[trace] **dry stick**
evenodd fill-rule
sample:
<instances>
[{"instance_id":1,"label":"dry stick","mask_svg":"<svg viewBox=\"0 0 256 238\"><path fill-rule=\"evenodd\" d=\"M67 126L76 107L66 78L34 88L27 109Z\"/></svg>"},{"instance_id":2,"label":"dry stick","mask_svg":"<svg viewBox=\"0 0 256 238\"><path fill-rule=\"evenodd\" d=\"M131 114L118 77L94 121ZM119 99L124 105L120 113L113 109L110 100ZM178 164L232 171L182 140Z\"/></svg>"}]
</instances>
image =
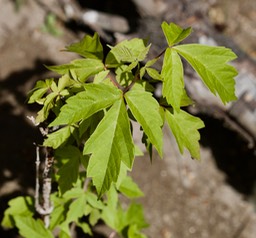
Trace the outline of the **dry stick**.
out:
<instances>
[{"instance_id":1,"label":"dry stick","mask_svg":"<svg viewBox=\"0 0 256 238\"><path fill-rule=\"evenodd\" d=\"M114 238L115 237L117 233L115 231L111 232L111 233L108 238Z\"/></svg>"},{"instance_id":2,"label":"dry stick","mask_svg":"<svg viewBox=\"0 0 256 238\"><path fill-rule=\"evenodd\" d=\"M51 172L53 164L54 158L53 158L51 149L47 148L45 160L45 167L43 173L43 190L42 188L43 205L40 205L39 198L40 200L39 191L40 187L39 178L40 157L39 152L39 148L37 145L36 150L36 176L35 207L37 212L42 216L43 216L45 227L48 228L50 224L50 213L52 212L53 208L50 198L51 190Z\"/></svg>"}]
</instances>

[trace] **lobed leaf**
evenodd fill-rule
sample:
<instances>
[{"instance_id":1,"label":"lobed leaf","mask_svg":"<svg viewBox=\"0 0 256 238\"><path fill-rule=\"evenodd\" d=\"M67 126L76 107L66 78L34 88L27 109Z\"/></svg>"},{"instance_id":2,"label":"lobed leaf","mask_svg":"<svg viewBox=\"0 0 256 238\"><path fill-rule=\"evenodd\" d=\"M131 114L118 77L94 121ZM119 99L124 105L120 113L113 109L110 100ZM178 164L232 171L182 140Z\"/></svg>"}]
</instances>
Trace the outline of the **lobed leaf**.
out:
<instances>
[{"instance_id":1,"label":"lobed leaf","mask_svg":"<svg viewBox=\"0 0 256 238\"><path fill-rule=\"evenodd\" d=\"M95 75L100 72L104 70L104 65L101 60L97 59L85 58L87 59L80 59L72 60L70 64L66 64L55 66L46 66L48 69L61 75L63 75L71 73L73 77L74 78L82 82L86 81L89 77Z\"/></svg>"},{"instance_id":2,"label":"lobed leaf","mask_svg":"<svg viewBox=\"0 0 256 238\"><path fill-rule=\"evenodd\" d=\"M153 98L151 93L145 91L137 90L133 90L126 93L125 96L126 101L134 117L142 127L144 131L148 137L150 141L156 148L160 156L162 156L163 138L162 129L163 121L160 115L159 110L159 105L157 101Z\"/></svg>"},{"instance_id":3,"label":"lobed leaf","mask_svg":"<svg viewBox=\"0 0 256 238\"><path fill-rule=\"evenodd\" d=\"M100 41L99 35L96 33L95 33L92 38L91 36L87 35L80 41L78 43L74 43L69 46L66 47L67 51L78 53L80 55L86 58L94 59L98 59L102 60L103 58L103 47Z\"/></svg>"},{"instance_id":4,"label":"lobed leaf","mask_svg":"<svg viewBox=\"0 0 256 238\"><path fill-rule=\"evenodd\" d=\"M180 112L174 111L172 113L168 110L165 111L166 117L166 119L171 130L173 134L176 139L180 152L183 154L184 150L184 148L187 148L193 158L198 159L200 159L200 148L199 143L200 135L198 131L198 129L200 129L204 127L204 123L198 118L193 116L182 110L178 111Z\"/></svg>"},{"instance_id":5,"label":"lobed leaf","mask_svg":"<svg viewBox=\"0 0 256 238\"><path fill-rule=\"evenodd\" d=\"M31 217L18 216L16 217L15 218L15 223L17 227L19 230L20 235L21 235L24 237L43 238L52 238L54 237L52 233L46 228L45 227L43 222L39 219L35 220L35 219Z\"/></svg>"},{"instance_id":6,"label":"lobed leaf","mask_svg":"<svg viewBox=\"0 0 256 238\"><path fill-rule=\"evenodd\" d=\"M135 61L137 62L139 61L143 61L145 58L149 50L150 46L146 46L147 43L146 40L141 39L137 38L135 38L131 40L126 40L121 42L115 46L110 48L111 49L106 58L106 59L105 63L108 68L116 67L122 62L127 62L131 63Z\"/></svg>"},{"instance_id":7,"label":"lobed leaf","mask_svg":"<svg viewBox=\"0 0 256 238\"><path fill-rule=\"evenodd\" d=\"M44 141L43 145L47 147L53 147L51 148L55 149L59 147L65 143L72 134L73 133L75 128L72 126L66 126L58 130L57 131L47 135L47 137Z\"/></svg>"},{"instance_id":8,"label":"lobed leaf","mask_svg":"<svg viewBox=\"0 0 256 238\"><path fill-rule=\"evenodd\" d=\"M224 104L228 102L236 99L235 90L235 82L234 77L238 74L235 68L227 63L232 60L236 59L236 55L231 50L224 47L219 47L203 45L195 44L187 44L173 47L182 57L184 57L195 70L209 89L214 95L218 94Z\"/></svg>"},{"instance_id":9,"label":"lobed leaf","mask_svg":"<svg viewBox=\"0 0 256 238\"><path fill-rule=\"evenodd\" d=\"M144 195L143 193L138 186L132 179L131 177L127 176L122 180L122 181L120 185L118 186L118 190L122 193L129 198L136 198L140 197Z\"/></svg>"},{"instance_id":10,"label":"lobed leaf","mask_svg":"<svg viewBox=\"0 0 256 238\"><path fill-rule=\"evenodd\" d=\"M112 182L116 182L120 171L121 161L129 168L131 168L133 163L134 155L134 144L133 144L128 116L123 100L117 100L113 105L107 112L105 116L99 124L94 132L85 144L83 154L92 154L88 165L87 172L87 176L92 178L93 183L96 187L99 196L109 189Z\"/></svg>"},{"instance_id":11,"label":"lobed leaf","mask_svg":"<svg viewBox=\"0 0 256 238\"><path fill-rule=\"evenodd\" d=\"M85 194L83 194L72 202L69 207L65 221L59 225L59 227L63 233L64 232L69 237L71 237L69 225L69 223L73 222L77 222L79 218L80 218L83 216L86 204L86 199Z\"/></svg>"},{"instance_id":12,"label":"lobed leaf","mask_svg":"<svg viewBox=\"0 0 256 238\"><path fill-rule=\"evenodd\" d=\"M8 228L12 228L15 226L14 222L13 217L18 216L32 217L34 212L34 206L33 201L31 197L20 197L22 196L11 199L8 203L9 207L5 210L3 220L1 221L1 225L4 227Z\"/></svg>"},{"instance_id":13,"label":"lobed leaf","mask_svg":"<svg viewBox=\"0 0 256 238\"><path fill-rule=\"evenodd\" d=\"M118 89L114 87L103 84L87 84L83 87L85 87L85 91L77 93L76 95L71 97L66 100L67 104L62 107L59 115L49 126L54 126L67 124L71 124L79 121L83 119L83 120L89 117L95 113L101 110L109 107L117 100L121 98L122 92Z\"/></svg>"}]
</instances>

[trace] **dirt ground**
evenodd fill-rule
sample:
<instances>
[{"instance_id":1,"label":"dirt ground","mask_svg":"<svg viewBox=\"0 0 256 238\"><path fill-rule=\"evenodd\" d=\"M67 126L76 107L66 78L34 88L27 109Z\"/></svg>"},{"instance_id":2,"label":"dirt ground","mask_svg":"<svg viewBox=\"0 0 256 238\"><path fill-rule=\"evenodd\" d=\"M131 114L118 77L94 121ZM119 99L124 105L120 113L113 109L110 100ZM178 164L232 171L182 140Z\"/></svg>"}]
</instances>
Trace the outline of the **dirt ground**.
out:
<instances>
[{"instance_id":1,"label":"dirt ground","mask_svg":"<svg viewBox=\"0 0 256 238\"><path fill-rule=\"evenodd\" d=\"M256 157L254 151L248 149L245 142L234 133L223 127L222 123L202 115L206 123L206 129L202 130L202 161L198 162L190 159L188 155L181 156L171 134L165 132L165 140L164 159L154 158L152 166L147 156L136 159L132 175L145 193L145 197L139 200L144 204L146 216L151 226L145 231L150 238L252 238L256 237L256 216L255 212L256 196ZM36 107L26 105L26 96L37 80L46 78L49 74L43 65L48 65L66 63L76 56L59 51L82 36L81 29L85 30L89 28L81 28L79 33L61 25L59 26L63 34L57 37L42 31L44 20L47 14L47 10L32 0L16 1L21 3L20 9L15 11L15 1L4 0L0 0L0 126L1 130L0 139L0 219L2 219L4 209L6 209L8 200L18 195L33 194L34 189L35 161L35 149L32 142L40 143L41 139L39 132L25 116L35 115ZM189 14L165 16L167 20L175 20L188 23L206 14L216 29L228 36L232 36L235 43L254 60L256 56L256 8L254 0L235 1L185 0L181 1L169 0L168 5L174 13L177 8L176 15L183 6L189 7ZM131 25L130 35L135 35L137 22L127 18L127 12L118 3L122 13L129 21ZM16 231L6 231L0 227L0 237L16 237ZM108 0L103 5L110 11L114 1ZM93 1L88 1L89 6L94 8ZM138 17L138 12L134 9L130 9Z\"/></svg>"}]
</instances>

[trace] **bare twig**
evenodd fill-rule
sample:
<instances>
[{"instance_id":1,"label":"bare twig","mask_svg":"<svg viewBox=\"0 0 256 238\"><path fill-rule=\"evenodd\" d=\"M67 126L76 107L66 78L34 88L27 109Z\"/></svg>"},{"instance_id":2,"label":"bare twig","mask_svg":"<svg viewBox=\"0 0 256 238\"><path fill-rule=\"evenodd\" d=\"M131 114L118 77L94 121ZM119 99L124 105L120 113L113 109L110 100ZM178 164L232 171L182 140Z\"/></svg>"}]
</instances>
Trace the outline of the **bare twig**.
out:
<instances>
[{"instance_id":1,"label":"bare twig","mask_svg":"<svg viewBox=\"0 0 256 238\"><path fill-rule=\"evenodd\" d=\"M111 232L111 233L108 238L114 238L116 236L116 232L115 231Z\"/></svg>"},{"instance_id":2,"label":"bare twig","mask_svg":"<svg viewBox=\"0 0 256 238\"><path fill-rule=\"evenodd\" d=\"M37 145L36 150L36 179L35 200L35 208L38 213L43 217L45 226L46 228L49 227L50 223L50 215L53 210L53 207L50 199L51 189L51 172L54 160L50 149L48 147L47 150L45 160L45 167L43 173L43 187L42 191L43 205L40 204L40 191L39 193L40 187L39 177L40 175L40 171L39 166L40 168L40 161L39 148Z\"/></svg>"}]
</instances>

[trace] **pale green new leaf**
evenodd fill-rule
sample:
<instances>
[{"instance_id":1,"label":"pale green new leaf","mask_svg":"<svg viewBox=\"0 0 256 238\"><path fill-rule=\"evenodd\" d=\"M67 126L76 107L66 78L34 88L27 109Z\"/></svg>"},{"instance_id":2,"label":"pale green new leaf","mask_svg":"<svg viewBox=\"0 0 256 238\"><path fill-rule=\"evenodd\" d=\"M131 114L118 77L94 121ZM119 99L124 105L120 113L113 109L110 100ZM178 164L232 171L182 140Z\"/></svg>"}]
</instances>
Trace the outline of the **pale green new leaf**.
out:
<instances>
[{"instance_id":1,"label":"pale green new leaf","mask_svg":"<svg viewBox=\"0 0 256 238\"><path fill-rule=\"evenodd\" d=\"M161 26L167 41L167 42L169 46L173 46L173 45L177 44L186 38L191 34L192 30L190 27L185 29L183 29L179 26L173 23L168 24L167 22L163 22Z\"/></svg>"},{"instance_id":2,"label":"pale green new leaf","mask_svg":"<svg viewBox=\"0 0 256 238\"><path fill-rule=\"evenodd\" d=\"M155 80L159 80L162 81L162 77L156 69L152 68L146 68L146 71L151 78Z\"/></svg>"},{"instance_id":3,"label":"pale green new leaf","mask_svg":"<svg viewBox=\"0 0 256 238\"><path fill-rule=\"evenodd\" d=\"M149 50L150 46L146 46L147 43L146 40L135 38L134 39L128 40L123 41L116 45L116 46L112 47L106 58L106 62L105 63L108 68L115 67L116 67L122 62L129 62L131 63L135 61L143 61L145 58Z\"/></svg>"},{"instance_id":4,"label":"pale green new leaf","mask_svg":"<svg viewBox=\"0 0 256 238\"><path fill-rule=\"evenodd\" d=\"M164 97L166 97L167 102L176 110L179 111L181 105L181 101L184 89L183 68L183 66L180 57L177 53L177 52L169 48L168 48L165 53L162 70L161 74L163 78L163 82L162 93Z\"/></svg>"},{"instance_id":5,"label":"pale green new leaf","mask_svg":"<svg viewBox=\"0 0 256 238\"><path fill-rule=\"evenodd\" d=\"M184 57L195 70L213 94L218 94L224 104L228 102L236 99L235 90L235 82L234 77L238 74L235 68L227 63L235 59L236 55L230 49L223 47L217 47L204 45L194 44L187 44L173 47L182 57Z\"/></svg>"},{"instance_id":6,"label":"pale green new leaf","mask_svg":"<svg viewBox=\"0 0 256 238\"><path fill-rule=\"evenodd\" d=\"M71 205L69 207L69 211L68 211L65 223L73 222L78 220L78 218L82 217L84 213L86 202L86 197L84 193L83 195L76 199L77 200L72 201Z\"/></svg>"},{"instance_id":7,"label":"pale green new leaf","mask_svg":"<svg viewBox=\"0 0 256 238\"><path fill-rule=\"evenodd\" d=\"M198 118L193 116L182 110L178 111L180 112L174 111L172 114L170 111L166 110L166 118L169 126L173 134L176 139L180 152L183 154L184 150L184 148L188 149L192 157L196 159L200 159L200 148L199 143L200 135L198 131L200 129L204 127L204 123Z\"/></svg>"},{"instance_id":8,"label":"pale green new leaf","mask_svg":"<svg viewBox=\"0 0 256 238\"><path fill-rule=\"evenodd\" d=\"M119 207L118 206L118 194L114 186L111 186L109 191L107 193L107 202L102 212L102 218L103 220L108 226L117 231L120 231L122 227L121 225L123 216L123 212L121 208Z\"/></svg>"},{"instance_id":9,"label":"pale green new leaf","mask_svg":"<svg viewBox=\"0 0 256 238\"><path fill-rule=\"evenodd\" d=\"M89 224L90 222L91 226L95 226L98 221L101 217L101 214L99 210L97 209L92 209L92 210L89 216Z\"/></svg>"},{"instance_id":10,"label":"pale green new leaf","mask_svg":"<svg viewBox=\"0 0 256 238\"><path fill-rule=\"evenodd\" d=\"M49 125L52 126L70 124L77 122L83 119L83 120L89 117L95 113L110 106L117 100L121 98L122 94L120 90L115 87L109 86L105 84L87 84L83 87L85 87L85 91L78 93L74 96L66 100L67 104L62 107L59 116Z\"/></svg>"},{"instance_id":11,"label":"pale green new leaf","mask_svg":"<svg viewBox=\"0 0 256 238\"><path fill-rule=\"evenodd\" d=\"M34 212L34 206L33 201L31 197L20 197L22 196L11 199L8 203L9 207L5 210L3 220L1 221L1 225L4 227L8 228L12 228L15 226L14 222L13 217L18 216L32 217Z\"/></svg>"},{"instance_id":12,"label":"pale green new leaf","mask_svg":"<svg viewBox=\"0 0 256 238\"><path fill-rule=\"evenodd\" d=\"M53 84L54 79L52 77L51 79L47 79L43 81L42 80L38 81L37 82L34 88L29 92L28 97L29 98L28 103L34 103L36 102L40 104L43 104L40 99L44 96L44 94L50 89L52 82Z\"/></svg>"},{"instance_id":13,"label":"pale green new leaf","mask_svg":"<svg viewBox=\"0 0 256 238\"><path fill-rule=\"evenodd\" d=\"M63 75L63 76L59 78L58 83L58 87L57 85L58 92L60 92L66 88L69 87L74 84L75 81L70 78L68 74L67 74Z\"/></svg>"},{"instance_id":14,"label":"pale green new leaf","mask_svg":"<svg viewBox=\"0 0 256 238\"><path fill-rule=\"evenodd\" d=\"M162 158L163 136L162 129L163 121L160 115L159 110L159 105L157 101L153 98L151 93L145 91L139 90L133 90L126 93L125 96L126 101L134 117L142 127L144 131L148 137L150 141L155 147Z\"/></svg>"},{"instance_id":15,"label":"pale green new leaf","mask_svg":"<svg viewBox=\"0 0 256 238\"><path fill-rule=\"evenodd\" d=\"M97 59L89 59L85 58L87 59L80 59L72 60L70 64L66 64L55 66L46 66L48 69L62 75L69 74L71 71L72 75L75 75L78 80L83 82L90 76L95 75L100 72L104 70L104 65L101 60Z\"/></svg>"},{"instance_id":16,"label":"pale green new leaf","mask_svg":"<svg viewBox=\"0 0 256 238\"><path fill-rule=\"evenodd\" d=\"M66 200L68 200L80 197L81 195L82 197L84 193L85 193L83 189L79 187L73 187L64 194L63 193L63 198Z\"/></svg>"},{"instance_id":17,"label":"pale green new leaf","mask_svg":"<svg viewBox=\"0 0 256 238\"><path fill-rule=\"evenodd\" d=\"M141 233L139 228L138 228L136 224L132 224L134 225L129 226L128 235L129 238L147 238L147 236Z\"/></svg>"},{"instance_id":18,"label":"pale green new leaf","mask_svg":"<svg viewBox=\"0 0 256 238\"><path fill-rule=\"evenodd\" d=\"M118 186L118 190L122 193L129 198L136 198L140 197L144 195L143 193L138 186L132 179L131 177L127 176L122 180L122 181L120 185Z\"/></svg>"},{"instance_id":19,"label":"pale green new leaf","mask_svg":"<svg viewBox=\"0 0 256 238\"><path fill-rule=\"evenodd\" d=\"M65 143L72 134L75 129L73 126L66 126L58 130L57 131L47 135L47 137L44 141L43 145L47 147L51 147L55 149L59 147L60 146Z\"/></svg>"},{"instance_id":20,"label":"pale green new leaf","mask_svg":"<svg viewBox=\"0 0 256 238\"><path fill-rule=\"evenodd\" d=\"M94 58L103 60L103 47L100 41L99 35L96 32L93 37L87 35L80 41L76 43L71 44L70 46L66 47L67 51L73 52L77 53L86 58L89 58L94 59Z\"/></svg>"},{"instance_id":21,"label":"pale green new leaf","mask_svg":"<svg viewBox=\"0 0 256 238\"><path fill-rule=\"evenodd\" d=\"M134 144L133 144L128 116L123 100L120 99L108 110L105 116L100 123L92 135L88 140L85 145L84 150L84 154L92 154L88 165L87 172L87 176L92 178L93 183L96 187L99 196L109 189L112 182L116 182L120 171L121 161L129 168L131 169L133 164L134 156Z\"/></svg>"},{"instance_id":22,"label":"pale green new leaf","mask_svg":"<svg viewBox=\"0 0 256 238\"><path fill-rule=\"evenodd\" d=\"M44 106L43 107L37 114L36 121L36 123L40 123L43 122L48 118L50 111L54 106L54 100L55 100L57 96L58 98L58 94L57 92L53 92L49 94L46 97L43 101Z\"/></svg>"},{"instance_id":23,"label":"pale green new leaf","mask_svg":"<svg viewBox=\"0 0 256 238\"><path fill-rule=\"evenodd\" d=\"M86 204L86 200L85 193L78 198L73 201L72 202L69 207L69 209L67 213L66 220L61 224L59 226L62 231L70 236L70 232L69 223L79 221L77 220L83 216Z\"/></svg>"},{"instance_id":24,"label":"pale green new leaf","mask_svg":"<svg viewBox=\"0 0 256 238\"><path fill-rule=\"evenodd\" d=\"M46 228L45 228L44 224L41 219L36 220L33 218L32 217L16 216L17 217L14 217L16 225L19 230L20 235L24 237L43 238L52 238L54 237L52 233Z\"/></svg>"},{"instance_id":25,"label":"pale green new leaf","mask_svg":"<svg viewBox=\"0 0 256 238\"><path fill-rule=\"evenodd\" d=\"M98 198L95 194L96 193L94 193L87 191L85 194L87 201L92 207L100 210L104 208L103 202L100 200Z\"/></svg>"}]
</instances>

